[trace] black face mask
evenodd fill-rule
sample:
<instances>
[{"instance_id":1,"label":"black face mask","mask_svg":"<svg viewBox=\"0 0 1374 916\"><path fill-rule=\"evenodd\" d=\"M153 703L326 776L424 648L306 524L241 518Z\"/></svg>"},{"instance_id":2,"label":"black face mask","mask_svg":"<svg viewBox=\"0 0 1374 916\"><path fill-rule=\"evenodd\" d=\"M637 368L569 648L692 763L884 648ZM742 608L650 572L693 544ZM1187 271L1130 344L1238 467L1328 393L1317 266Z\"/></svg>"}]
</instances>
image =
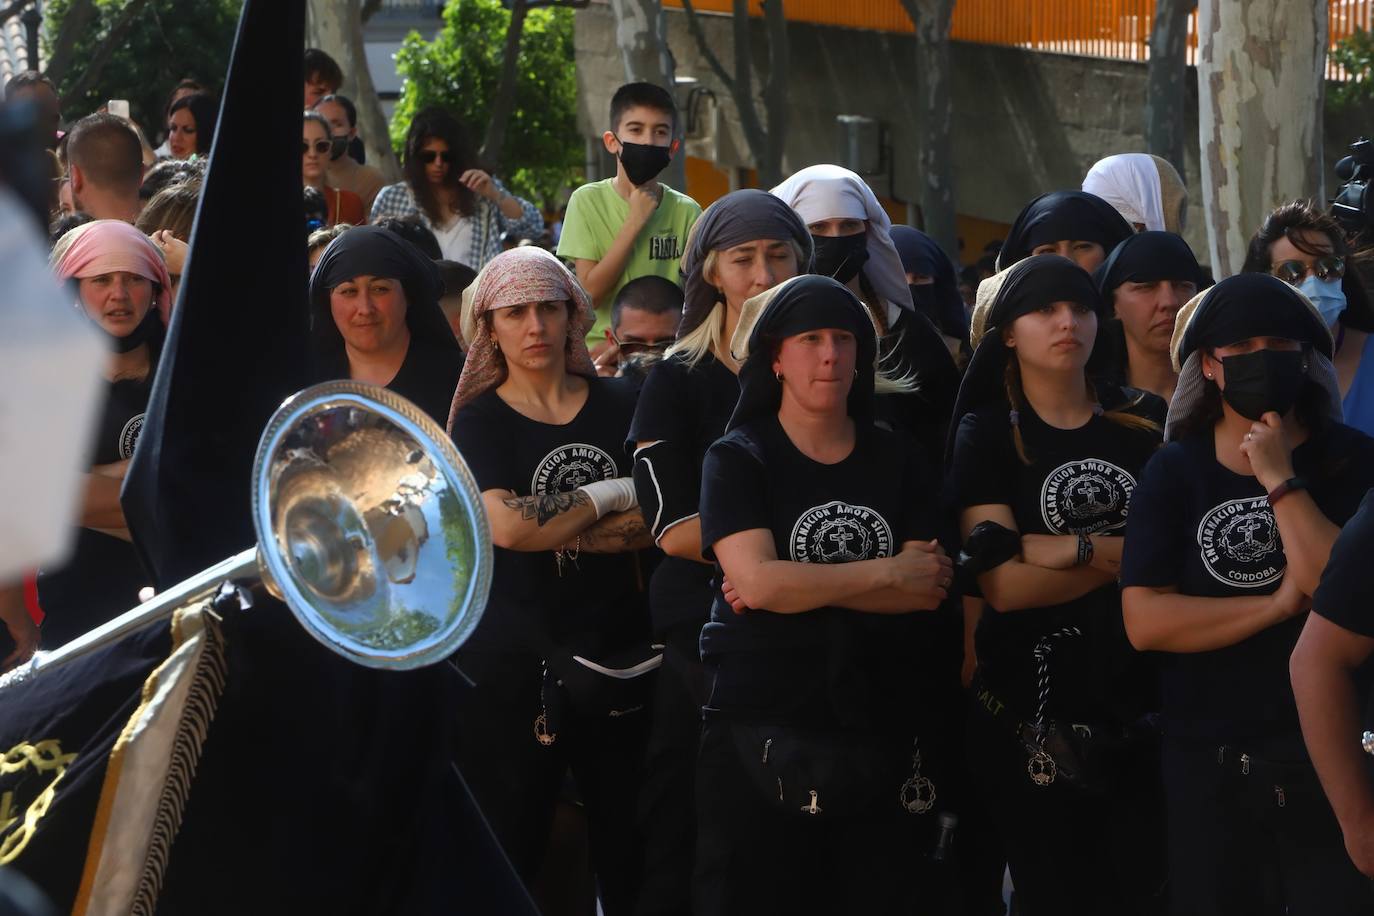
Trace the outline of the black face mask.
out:
<instances>
[{"instance_id":1,"label":"black face mask","mask_svg":"<svg viewBox=\"0 0 1374 916\"><path fill-rule=\"evenodd\" d=\"M838 237L812 236L815 252L813 274L830 277L845 285L857 275L869 258L867 246L867 235L865 231L854 235Z\"/></svg>"},{"instance_id":2,"label":"black face mask","mask_svg":"<svg viewBox=\"0 0 1374 916\"><path fill-rule=\"evenodd\" d=\"M629 181L636 187L644 185L658 176L668 165L671 159L670 148L662 146L621 141L621 150L619 157Z\"/></svg>"},{"instance_id":3,"label":"black face mask","mask_svg":"<svg viewBox=\"0 0 1374 916\"><path fill-rule=\"evenodd\" d=\"M350 141L348 135L331 135L331 140L330 161L336 161L342 157L348 148Z\"/></svg>"},{"instance_id":4,"label":"black face mask","mask_svg":"<svg viewBox=\"0 0 1374 916\"><path fill-rule=\"evenodd\" d=\"M1221 358L1225 381L1222 397L1239 415L1256 422L1269 410L1284 416L1295 405L1306 377L1305 369L1307 358L1305 352L1264 349Z\"/></svg>"},{"instance_id":5,"label":"black face mask","mask_svg":"<svg viewBox=\"0 0 1374 916\"><path fill-rule=\"evenodd\" d=\"M933 319L936 307L934 291L936 286L932 283L925 284L909 284L909 288L915 309Z\"/></svg>"}]
</instances>

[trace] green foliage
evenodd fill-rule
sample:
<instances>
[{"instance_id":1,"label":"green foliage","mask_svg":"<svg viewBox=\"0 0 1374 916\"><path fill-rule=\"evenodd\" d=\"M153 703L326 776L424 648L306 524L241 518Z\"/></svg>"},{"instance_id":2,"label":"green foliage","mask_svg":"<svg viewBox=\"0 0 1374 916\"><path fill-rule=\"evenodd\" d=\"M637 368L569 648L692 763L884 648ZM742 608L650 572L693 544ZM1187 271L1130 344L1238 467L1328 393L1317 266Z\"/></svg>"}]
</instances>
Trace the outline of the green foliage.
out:
<instances>
[{"instance_id":1,"label":"green foliage","mask_svg":"<svg viewBox=\"0 0 1374 916\"><path fill-rule=\"evenodd\" d=\"M1330 52L1331 59L1346 70L1348 77L1346 81L1332 84L1328 97L1333 106L1339 109L1355 104L1374 102L1374 34L1358 27L1354 33L1339 41Z\"/></svg>"},{"instance_id":2,"label":"green foliage","mask_svg":"<svg viewBox=\"0 0 1374 916\"><path fill-rule=\"evenodd\" d=\"M576 172L582 164L582 145L575 122L576 86L573 41L573 11L566 8L540 8L529 11L523 30L514 105L505 140L501 163L489 163L515 193L551 210L562 192L576 180ZM445 107L468 127L474 147L481 147L500 79L506 35L511 17L499 0L450 0L444 12L445 25L432 43L412 32L396 56L398 73L406 80L391 123L391 138L398 155L402 154L406 132L416 112L433 105Z\"/></svg>"},{"instance_id":3,"label":"green foliage","mask_svg":"<svg viewBox=\"0 0 1374 916\"><path fill-rule=\"evenodd\" d=\"M142 126L153 144L164 131L164 105L178 80L192 77L218 96L224 83L243 0L151 0L138 14L88 91L64 104L64 117L70 121L90 113L112 98L128 99L132 119ZM85 64L93 59L128 0L94 0L98 13L95 26L78 37L70 69L58 78L59 93L65 98L80 78ZM53 41L73 0L49 0L44 5L46 40Z\"/></svg>"}]
</instances>

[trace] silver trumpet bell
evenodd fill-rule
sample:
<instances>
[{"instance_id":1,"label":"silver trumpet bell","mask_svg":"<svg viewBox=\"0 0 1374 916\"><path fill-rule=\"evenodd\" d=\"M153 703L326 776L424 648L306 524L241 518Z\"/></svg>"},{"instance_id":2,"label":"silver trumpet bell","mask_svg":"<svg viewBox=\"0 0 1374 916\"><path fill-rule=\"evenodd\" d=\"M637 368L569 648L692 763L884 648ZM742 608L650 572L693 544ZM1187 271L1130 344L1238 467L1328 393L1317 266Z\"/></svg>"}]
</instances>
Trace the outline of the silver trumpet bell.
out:
<instances>
[{"instance_id":1,"label":"silver trumpet bell","mask_svg":"<svg viewBox=\"0 0 1374 916\"><path fill-rule=\"evenodd\" d=\"M334 381L307 388L285 401L267 423L256 452L251 499L257 546L233 556L50 653L41 653L6 679L19 681L86 653L154 621L170 617L178 607L215 595L225 583L252 584L256 580L287 605L308 633L336 653L367 667L397 670L417 668L448 658L475 631L487 601L492 571L490 532L480 493L468 467L444 431L410 401L382 387L353 381Z\"/></svg>"}]
</instances>

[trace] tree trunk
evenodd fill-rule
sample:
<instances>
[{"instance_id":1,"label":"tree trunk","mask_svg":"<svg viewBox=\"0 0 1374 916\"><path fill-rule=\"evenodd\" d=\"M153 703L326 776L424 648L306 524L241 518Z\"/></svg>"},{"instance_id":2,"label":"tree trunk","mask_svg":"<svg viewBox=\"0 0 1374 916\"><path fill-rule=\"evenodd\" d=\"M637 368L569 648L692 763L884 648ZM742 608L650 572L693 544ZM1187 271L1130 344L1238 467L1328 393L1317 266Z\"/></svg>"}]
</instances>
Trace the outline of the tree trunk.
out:
<instances>
[{"instance_id":1,"label":"tree trunk","mask_svg":"<svg viewBox=\"0 0 1374 916\"><path fill-rule=\"evenodd\" d=\"M357 127L365 148L368 164L378 168L389 183L401 180L401 170L391 146L388 125L368 67L363 38L360 0L309 0L307 34L311 46L321 48L339 63L345 77L340 92L353 101L358 113Z\"/></svg>"},{"instance_id":2,"label":"tree trunk","mask_svg":"<svg viewBox=\"0 0 1374 916\"><path fill-rule=\"evenodd\" d=\"M917 43L916 65L919 106L918 110L920 202L925 232L932 237L956 264L959 258L954 197L954 167L952 149L952 107L949 38L954 0L902 0L914 27Z\"/></svg>"},{"instance_id":3,"label":"tree trunk","mask_svg":"<svg viewBox=\"0 0 1374 916\"><path fill-rule=\"evenodd\" d=\"M134 20L147 4L148 0L131 0L122 10L112 25L110 31L90 60L86 62L80 76L64 95L63 100L64 104L68 99L79 99L96 83L105 66L128 32Z\"/></svg>"},{"instance_id":4,"label":"tree trunk","mask_svg":"<svg viewBox=\"0 0 1374 916\"><path fill-rule=\"evenodd\" d=\"M503 66L500 82L492 104L484 143L482 149L482 157L489 168L499 170L508 125L513 110L517 85L520 48L524 25L529 9L528 0L514 0L503 53Z\"/></svg>"},{"instance_id":5,"label":"tree trunk","mask_svg":"<svg viewBox=\"0 0 1374 916\"><path fill-rule=\"evenodd\" d=\"M759 166L760 185L770 188L780 183L783 177L783 160L790 123L790 102L788 96L788 81L790 73L790 58L786 20L782 0L762 0L769 55L769 72L763 91L763 103L767 119L765 152Z\"/></svg>"},{"instance_id":6,"label":"tree trunk","mask_svg":"<svg viewBox=\"0 0 1374 916\"><path fill-rule=\"evenodd\" d=\"M1328 35L1327 6L1306 0L1201 0L1199 7L1199 127L1201 151L1201 176L1212 271L1219 279L1239 271L1248 239L1274 205L1298 198L1324 199L1322 127Z\"/></svg>"},{"instance_id":7,"label":"tree trunk","mask_svg":"<svg viewBox=\"0 0 1374 916\"><path fill-rule=\"evenodd\" d=\"M60 29L51 44L52 52L49 56L44 72L56 85L62 82L69 67L77 39L90 29L96 18L96 9L93 0L73 0L64 15Z\"/></svg>"},{"instance_id":8,"label":"tree trunk","mask_svg":"<svg viewBox=\"0 0 1374 916\"><path fill-rule=\"evenodd\" d=\"M661 0L609 0L617 24L616 39L622 57L626 82L644 81L661 86L676 98L675 61L667 42L665 20ZM679 151L661 177L669 186L679 190L685 190L685 152ZM678 137L682 136L685 125L686 113L679 110Z\"/></svg>"},{"instance_id":9,"label":"tree trunk","mask_svg":"<svg viewBox=\"0 0 1374 916\"><path fill-rule=\"evenodd\" d=\"M1191 0L1157 0L1150 38L1145 111L1146 150L1173 163L1179 174L1185 176L1184 135L1187 22L1194 4Z\"/></svg>"},{"instance_id":10,"label":"tree trunk","mask_svg":"<svg viewBox=\"0 0 1374 916\"><path fill-rule=\"evenodd\" d=\"M704 32L690 0L683 0L683 10L687 17L687 25L708 65L729 93L739 115L742 130L756 166L759 186L770 189L782 180L782 164L790 111L787 104L786 79L789 62L785 17L781 0L763 0L769 46L770 69L779 75L770 77L764 92L770 123L765 127L759 112L759 103L754 96L748 0L733 0L731 20L735 67L733 76L725 70Z\"/></svg>"}]
</instances>

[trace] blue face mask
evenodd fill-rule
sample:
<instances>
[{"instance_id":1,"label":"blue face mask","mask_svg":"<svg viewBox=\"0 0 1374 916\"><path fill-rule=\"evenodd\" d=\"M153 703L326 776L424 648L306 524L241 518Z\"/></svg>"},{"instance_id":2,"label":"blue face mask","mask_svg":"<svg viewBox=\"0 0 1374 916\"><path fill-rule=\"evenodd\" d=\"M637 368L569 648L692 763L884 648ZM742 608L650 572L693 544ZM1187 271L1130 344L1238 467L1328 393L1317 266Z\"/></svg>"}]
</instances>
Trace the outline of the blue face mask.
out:
<instances>
[{"instance_id":1,"label":"blue face mask","mask_svg":"<svg viewBox=\"0 0 1374 916\"><path fill-rule=\"evenodd\" d=\"M1309 274L1296 288L1310 299L1329 328L1332 327L1346 307L1346 298L1342 288L1342 280L1335 278L1323 281L1313 274Z\"/></svg>"}]
</instances>

